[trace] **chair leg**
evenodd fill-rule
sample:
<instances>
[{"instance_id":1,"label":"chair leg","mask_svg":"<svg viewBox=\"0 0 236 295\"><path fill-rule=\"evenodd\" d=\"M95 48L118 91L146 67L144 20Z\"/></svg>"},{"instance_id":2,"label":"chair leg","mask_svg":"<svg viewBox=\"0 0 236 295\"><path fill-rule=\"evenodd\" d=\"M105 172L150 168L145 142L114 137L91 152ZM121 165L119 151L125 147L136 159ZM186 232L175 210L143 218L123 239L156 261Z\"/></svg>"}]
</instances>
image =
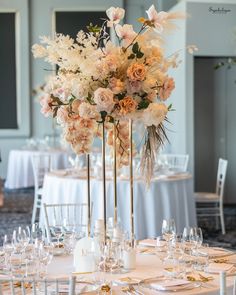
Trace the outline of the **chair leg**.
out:
<instances>
[{"instance_id":1,"label":"chair leg","mask_svg":"<svg viewBox=\"0 0 236 295\"><path fill-rule=\"evenodd\" d=\"M38 200L38 195L36 192L34 196L34 201L32 215L31 224L34 224L36 219L37 208Z\"/></svg>"},{"instance_id":2,"label":"chair leg","mask_svg":"<svg viewBox=\"0 0 236 295\"><path fill-rule=\"evenodd\" d=\"M221 224L222 234L225 234L226 233L225 230L224 213L223 208L224 207L220 206L220 216Z\"/></svg>"},{"instance_id":3,"label":"chair leg","mask_svg":"<svg viewBox=\"0 0 236 295\"><path fill-rule=\"evenodd\" d=\"M216 216L215 218L216 226L217 231L219 228L219 216ZM216 206L216 210L221 208L219 208L219 203L218 203L214 206Z\"/></svg>"}]
</instances>

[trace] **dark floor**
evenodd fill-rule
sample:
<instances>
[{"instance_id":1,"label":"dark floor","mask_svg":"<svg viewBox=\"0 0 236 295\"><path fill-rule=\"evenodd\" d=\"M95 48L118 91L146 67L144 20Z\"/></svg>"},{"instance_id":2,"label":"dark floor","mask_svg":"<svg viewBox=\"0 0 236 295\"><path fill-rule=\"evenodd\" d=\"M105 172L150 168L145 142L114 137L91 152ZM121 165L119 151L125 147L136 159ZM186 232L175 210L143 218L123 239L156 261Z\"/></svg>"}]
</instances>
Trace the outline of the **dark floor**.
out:
<instances>
[{"instance_id":1,"label":"dark floor","mask_svg":"<svg viewBox=\"0 0 236 295\"><path fill-rule=\"evenodd\" d=\"M13 190L8 190L4 192L4 206L0 208L0 245L1 245L3 236L8 233L11 234L14 229L21 225L22 226L29 225L31 221L31 217L33 202L33 195L34 191L32 187L31 189ZM199 221L199 226L203 228L204 241L211 245L222 246L227 248L236 249L236 206L231 206L225 207L225 211L226 235L222 235L220 230L215 230L215 218L206 218Z\"/></svg>"}]
</instances>

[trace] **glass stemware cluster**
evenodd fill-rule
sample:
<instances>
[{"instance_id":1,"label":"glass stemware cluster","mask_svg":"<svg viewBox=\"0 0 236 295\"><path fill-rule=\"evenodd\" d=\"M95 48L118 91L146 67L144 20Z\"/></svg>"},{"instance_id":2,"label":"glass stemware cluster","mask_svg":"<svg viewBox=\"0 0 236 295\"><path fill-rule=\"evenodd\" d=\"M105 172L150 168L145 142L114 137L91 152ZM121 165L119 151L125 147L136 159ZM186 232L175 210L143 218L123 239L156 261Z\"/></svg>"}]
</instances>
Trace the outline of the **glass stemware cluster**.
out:
<instances>
[{"instance_id":1,"label":"glass stemware cluster","mask_svg":"<svg viewBox=\"0 0 236 295\"><path fill-rule=\"evenodd\" d=\"M192 272L195 270L205 270L208 264L208 253L207 244L203 244L203 236L201 228L195 227L185 227L182 234L176 234L176 229L175 222L172 218L168 220L163 220L162 227L162 236L157 238L157 242L156 247L158 255L163 262L165 272L168 276L177 277L186 275L187 272Z\"/></svg>"},{"instance_id":2,"label":"glass stemware cluster","mask_svg":"<svg viewBox=\"0 0 236 295\"><path fill-rule=\"evenodd\" d=\"M38 228L37 224L33 224L31 228L27 226L26 228L19 227L13 231L12 235L5 235L3 239L4 265L4 271L9 275L16 278L31 277L43 277L47 272L47 268L51 261L53 257L51 249L52 245L48 244L45 236L43 232Z\"/></svg>"}]
</instances>

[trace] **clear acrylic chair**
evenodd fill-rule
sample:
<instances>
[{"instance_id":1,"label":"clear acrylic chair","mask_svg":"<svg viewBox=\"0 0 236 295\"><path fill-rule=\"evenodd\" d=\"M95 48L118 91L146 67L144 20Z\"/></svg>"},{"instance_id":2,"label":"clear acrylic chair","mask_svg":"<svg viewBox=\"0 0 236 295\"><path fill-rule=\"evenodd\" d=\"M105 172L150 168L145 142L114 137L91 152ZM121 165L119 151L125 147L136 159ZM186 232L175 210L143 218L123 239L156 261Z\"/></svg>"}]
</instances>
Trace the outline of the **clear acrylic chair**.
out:
<instances>
[{"instance_id":1,"label":"clear acrylic chair","mask_svg":"<svg viewBox=\"0 0 236 295\"><path fill-rule=\"evenodd\" d=\"M186 172L188 167L189 157L189 155L185 154L159 154L157 160L157 165L162 166L162 168L165 168L170 170L182 172Z\"/></svg>"},{"instance_id":2,"label":"clear acrylic chair","mask_svg":"<svg viewBox=\"0 0 236 295\"><path fill-rule=\"evenodd\" d=\"M41 294L47 295L52 294L62 294L75 295L75 291L76 279L73 275L69 278L57 279L24 279L0 278L0 295L6 295L4 294L13 295L21 295L32 294L36 295Z\"/></svg>"},{"instance_id":3,"label":"clear acrylic chair","mask_svg":"<svg viewBox=\"0 0 236 295\"><path fill-rule=\"evenodd\" d=\"M197 207L197 215L198 217L202 217L211 216L216 217L216 222L218 222L218 218L220 217L221 224L222 234L225 234L225 225L224 220L223 203L224 189L227 169L228 163L228 161L223 159L219 159L217 175L216 187L216 191L214 193L206 192L196 192L195 195L195 199Z\"/></svg>"},{"instance_id":4,"label":"clear acrylic chair","mask_svg":"<svg viewBox=\"0 0 236 295\"><path fill-rule=\"evenodd\" d=\"M31 223L34 224L36 219L37 211L40 211L41 207L42 187L45 174L50 171L51 165L51 156L48 154L41 154L37 155L33 155L32 158L32 162L34 178L34 190L35 188L34 195L34 203L33 207Z\"/></svg>"},{"instance_id":5,"label":"clear acrylic chair","mask_svg":"<svg viewBox=\"0 0 236 295\"><path fill-rule=\"evenodd\" d=\"M54 226L61 227L65 227L74 231L82 233L86 233L88 226L88 207L87 203L75 203L53 204L45 204L44 202L43 207L44 208L45 226L48 240L52 242L52 230Z\"/></svg>"}]
</instances>

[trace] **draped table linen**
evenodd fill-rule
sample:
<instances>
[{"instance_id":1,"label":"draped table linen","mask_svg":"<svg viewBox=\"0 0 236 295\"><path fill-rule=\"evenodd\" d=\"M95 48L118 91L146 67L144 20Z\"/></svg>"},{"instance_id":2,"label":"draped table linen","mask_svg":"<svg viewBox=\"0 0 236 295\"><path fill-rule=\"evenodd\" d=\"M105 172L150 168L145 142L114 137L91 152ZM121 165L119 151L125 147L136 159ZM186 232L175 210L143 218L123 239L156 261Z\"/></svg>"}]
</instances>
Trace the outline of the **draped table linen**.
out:
<instances>
[{"instance_id":1,"label":"draped table linen","mask_svg":"<svg viewBox=\"0 0 236 295\"><path fill-rule=\"evenodd\" d=\"M9 155L8 164L7 176L6 180L5 187L9 189L14 189L25 188L34 186L34 180L32 162L32 156L35 155L48 154L52 156L52 168L57 169L62 169L68 167L68 153L65 151L57 149L51 149L47 151L35 150L11 150Z\"/></svg>"},{"instance_id":2,"label":"draped table linen","mask_svg":"<svg viewBox=\"0 0 236 295\"><path fill-rule=\"evenodd\" d=\"M161 234L161 228L162 220L166 218L174 218L176 223L177 232L182 232L185 226L196 226L196 218L195 203L193 193L193 180L190 174L182 175L156 179L152 181L149 189L146 187L144 182L140 180L134 180L134 222L136 239L143 239L149 237L155 237ZM64 175L58 171L58 173L49 173L45 176L43 188L42 203L50 204L77 203L87 203L87 182L85 178L80 178L75 175ZM117 184L118 206L118 221L121 223L123 230L128 231L130 227L130 186L129 181L120 179ZM102 181L98 179L91 179L91 189L92 217L92 227L95 219L103 219L103 206ZM113 216L114 208L113 182L109 179L106 183L107 188L107 217ZM41 209L40 222L41 227L44 223L44 213Z\"/></svg>"}]
</instances>

